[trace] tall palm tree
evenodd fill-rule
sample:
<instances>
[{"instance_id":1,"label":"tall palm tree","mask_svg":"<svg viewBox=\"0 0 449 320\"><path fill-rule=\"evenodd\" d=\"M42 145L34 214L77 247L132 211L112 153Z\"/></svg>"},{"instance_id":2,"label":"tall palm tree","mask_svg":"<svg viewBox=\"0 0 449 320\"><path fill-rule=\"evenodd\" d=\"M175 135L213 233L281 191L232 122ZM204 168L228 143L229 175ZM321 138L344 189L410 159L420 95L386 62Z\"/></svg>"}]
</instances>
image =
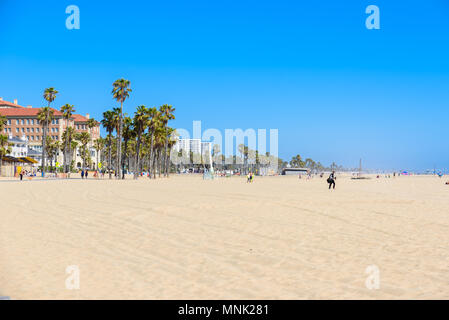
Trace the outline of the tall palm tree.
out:
<instances>
[{"instance_id":1,"label":"tall palm tree","mask_svg":"<svg viewBox=\"0 0 449 320\"><path fill-rule=\"evenodd\" d=\"M172 105L163 104L160 108L161 115L163 124L165 129L165 146L164 157L165 171L164 176L168 177L169 173L168 166L168 151L169 137L168 121L171 120L175 119L174 113L175 109Z\"/></svg>"},{"instance_id":2,"label":"tall palm tree","mask_svg":"<svg viewBox=\"0 0 449 320\"><path fill-rule=\"evenodd\" d=\"M137 111L135 112L134 121L134 126L136 130L137 137L136 152L136 169L134 173L134 177L136 180L142 171L140 163L140 149L142 138L142 134L146 128L147 122L148 124L149 114L149 110L143 105L137 107Z\"/></svg>"},{"instance_id":3,"label":"tall palm tree","mask_svg":"<svg viewBox=\"0 0 449 320\"><path fill-rule=\"evenodd\" d=\"M42 146L42 174L44 177L45 173L46 162L45 159L46 151L47 133L49 124L54 118L54 110L49 107L42 107L39 111L37 115L37 118L42 126L43 133Z\"/></svg>"},{"instance_id":4,"label":"tall palm tree","mask_svg":"<svg viewBox=\"0 0 449 320\"><path fill-rule=\"evenodd\" d=\"M65 161L65 165L68 168L64 168L66 174L70 171L70 165L73 159L73 155L72 148L71 144L73 140L76 133L74 128L72 127L67 127L64 131L62 136L62 140L64 148L63 153L64 151L66 152Z\"/></svg>"},{"instance_id":5,"label":"tall palm tree","mask_svg":"<svg viewBox=\"0 0 449 320\"><path fill-rule=\"evenodd\" d=\"M67 104L66 104L62 106L60 111L63 115L63 119L64 119L66 123L66 127L65 132L69 129L69 120L72 116L75 111L76 111L73 105ZM68 166L67 161L69 142L67 138L64 142L63 157L63 162L64 172L67 173L68 171Z\"/></svg>"},{"instance_id":6,"label":"tall palm tree","mask_svg":"<svg viewBox=\"0 0 449 320\"><path fill-rule=\"evenodd\" d=\"M96 160L97 172L99 169L99 153L103 150L105 143L105 138L104 140L101 136L94 141L94 147L96 151Z\"/></svg>"},{"instance_id":7,"label":"tall palm tree","mask_svg":"<svg viewBox=\"0 0 449 320\"><path fill-rule=\"evenodd\" d=\"M48 103L48 108L46 109L45 110L47 114L45 118L46 120L50 119L50 108L51 102L55 101L56 96L59 92L52 87L49 88L45 88L43 96L44 98ZM42 155L42 174L44 177L45 173L45 167L46 163L45 158L45 144L46 132L44 132L43 146ZM48 123L46 123L47 128L48 127Z\"/></svg>"},{"instance_id":8,"label":"tall palm tree","mask_svg":"<svg viewBox=\"0 0 449 320\"><path fill-rule=\"evenodd\" d=\"M83 161L83 165L82 166L83 170L85 169L87 160L90 158L89 150L88 149L88 145L90 141L90 134L87 132L81 132L76 135L76 140L78 140L81 144L81 154L80 152Z\"/></svg>"},{"instance_id":9,"label":"tall palm tree","mask_svg":"<svg viewBox=\"0 0 449 320\"><path fill-rule=\"evenodd\" d=\"M120 128L120 123L121 123L120 119L121 109L117 107L112 108L113 115L114 127L116 131L116 150L118 150L121 145L121 137L123 129L124 128ZM119 178L118 173L120 165L120 160L122 160L118 157L120 156L118 152L116 152L116 167L115 174L116 178ZM119 138L120 135L120 140Z\"/></svg>"},{"instance_id":10,"label":"tall palm tree","mask_svg":"<svg viewBox=\"0 0 449 320\"><path fill-rule=\"evenodd\" d=\"M122 134L124 146L123 150L123 158L121 164L122 179L125 179L125 171L124 169L126 160L128 160L128 171L129 169L129 163L128 142L135 137L135 132L133 126L132 120L125 112L124 117L122 123L122 128L123 134Z\"/></svg>"},{"instance_id":11,"label":"tall palm tree","mask_svg":"<svg viewBox=\"0 0 449 320\"><path fill-rule=\"evenodd\" d=\"M120 109L119 129L118 136L118 147L117 151L118 155L118 159L117 163L118 163L120 167L121 159L121 136L123 124L123 104L125 100L129 97L129 93L133 91L129 88L130 84L130 81L122 78L117 80L113 84L113 88L112 92L113 98L121 104ZM120 168L118 169L118 177L120 177Z\"/></svg>"},{"instance_id":12,"label":"tall palm tree","mask_svg":"<svg viewBox=\"0 0 449 320\"><path fill-rule=\"evenodd\" d=\"M154 171L150 168L152 168L152 164L154 163L154 137L156 129L160 126L160 112L154 107L148 109L148 114L149 118L148 119L147 126L149 130L150 140L149 167L149 171ZM151 174L150 173L149 178L151 178Z\"/></svg>"},{"instance_id":13,"label":"tall palm tree","mask_svg":"<svg viewBox=\"0 0 449 320\"><path fill-rule=\"evenodd\" d=\"M105 111L107 112L103 112L103 118L101 121L102 126L105 128L108 134L107 142L108 146L108 163L109 179L111 179L112 178L111 173L111 164L112 160L111 157L112 137L112 133L115 127L114 116L114 115L113 111Z\"/></svg>"},{"instance_id":14,"label":"tall palm tree","mask_svg":"<svg viewBox=\"0 0 449 320\"><path fill-rule=\"evenodd\" d=\"M93 144L92 137L93 139L92 129L96 127L98 124L98 122L93 118L89 118L87 122L87 126L90 137L90 141L89 145L92 146Z\"/></svg>"},{"instance_id":15,"label":"tall palm tree","mask_svg":"<svg viewBox=\"0 0 449 320\"><path fill-rule=\"evenodd\" d=\"M73 158L74 159L76 159L76 151L78 146L78 142L76 140L72 140L70 143L71 161L71 165L73 161L74 162ZM73 167L77 166L74 163ZM75 135L72 136L75 137Z\"/></svg>"}]
</instances>

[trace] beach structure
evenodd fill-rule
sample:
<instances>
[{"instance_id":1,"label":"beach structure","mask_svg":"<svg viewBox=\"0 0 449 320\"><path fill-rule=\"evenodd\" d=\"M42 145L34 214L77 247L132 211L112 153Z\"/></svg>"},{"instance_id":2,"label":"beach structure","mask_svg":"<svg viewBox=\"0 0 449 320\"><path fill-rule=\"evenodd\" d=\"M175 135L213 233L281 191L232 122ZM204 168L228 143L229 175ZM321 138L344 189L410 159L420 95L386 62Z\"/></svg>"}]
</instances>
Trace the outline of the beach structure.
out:
<instances>
[{"instance_id":1,"label":"beach structure","mask_svg":"<svg viewBox=\"0 0 449 320\"><path fill-rule=\"evenodd\" d=\"M283 169L282 170L282 175L306 175L311 170L307 168L285 168Z\"/></svg>"},{"instance_id":2,"label":"beach structure","mask_svg":"<svg viewBox=\"0 0 449 320\"><path fill-rule=\"evenodd\" d=\"M0 115L7 117L7 122L5 126L3 134L7 135L11 139L16 139L25 140L28 148L32 150L37 154L42 152L43 129L38 119L38 113L40 109L29 106L24 107L18 104L17 98L11 103L0 98ZM93 141L100 137L100 124L89 130L87 123L90 117L89 114L84 115L75 114L67 121L63 118L63 114L58 110L51 108L54 113L54 117L47 130L47 134L53 141L62 141L62 135L65 129L69 126L73 127L77 133L88 132L91 134L91 142L88 149L93 160L97 158L96 151L93 147ZM81 167L82 160L78 149L75 158L75 167ZM63 153L58 151L56 161L62 164L63 160ZM92 163L92 168L96 167L96 163ZM39 165L42 163L39 155Z\"/></svg>"}]
</instances>

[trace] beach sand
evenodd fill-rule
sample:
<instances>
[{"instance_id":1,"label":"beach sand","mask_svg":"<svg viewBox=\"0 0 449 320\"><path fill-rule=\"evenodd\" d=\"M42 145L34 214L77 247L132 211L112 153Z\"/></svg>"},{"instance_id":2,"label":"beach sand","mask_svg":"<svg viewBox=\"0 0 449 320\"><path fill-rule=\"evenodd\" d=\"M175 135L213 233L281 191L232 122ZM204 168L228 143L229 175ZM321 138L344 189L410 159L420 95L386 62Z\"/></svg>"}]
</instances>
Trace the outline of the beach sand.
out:
<instances>
[{"instance_id":1,"label":"beach sand","mask_svg":"<svg viewBox=\"0 0 449 320\"><path fill-rule=\"evenodd\" d=\"M247 184L244 177L223 178L204 182L200 176L172 176L168 179L111 181L79 180L26 181L20 182L0 181L0 296L9 296L13 299L412 299L449 299L449 186L445 186L443 178L422 176L363 180L356 181L342 177L338 179L336 190L328 190L325 178L301 179L296 176L256 177L254 184ZM68 265L79 269L79 290L67 290L66 281L74 273L66 273ZM379 269L379 289L366 287L369 266Z\"/></svg>"}]
</instances>

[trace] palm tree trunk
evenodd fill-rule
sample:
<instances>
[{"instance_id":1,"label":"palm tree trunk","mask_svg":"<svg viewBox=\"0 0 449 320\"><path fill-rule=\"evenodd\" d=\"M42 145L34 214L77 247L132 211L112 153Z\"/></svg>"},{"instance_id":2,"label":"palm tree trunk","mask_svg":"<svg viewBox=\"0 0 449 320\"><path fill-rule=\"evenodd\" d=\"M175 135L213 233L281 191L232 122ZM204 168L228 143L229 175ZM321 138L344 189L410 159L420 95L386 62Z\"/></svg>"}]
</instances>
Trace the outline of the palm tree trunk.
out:
<instances>
[{"instance_id":1,"label":"palm tree trunk","mask_svg":"<svg viewBox=\"0 0 449 320\"><path fill-rule=\"evenodd\" d=\"M112 179L111 166L112 168L112 148L111 141L112 143L111 139L109 139L108 148L109 150L108 163L109 179ZM111 138L111 137L112 136L108 137ZM111 133L110 134L111 136Z\"/></svg>"},{"instance_id":2,"label":"palm tree trunk","mask_svg":"<svg viewBox=\"0 0 449 320\"><path fill-rule=\"evenodd\" d=\"M151 134L150 149L150 153L149 158L150 156L149 163L149 167L151 172L150 173L149 177L151 178L152 173L153 175L152 163L154 163L153 158L154 157L153 152L153 141L154 133L152 129Z\"/></svg>"},{"instance_id":3,"label":"palm tree trunk","mask_svg":"<svg viewBox=\"0 0 449 320\"><path fill-rule=\"evenodd\" d=\"M42 150L42 176L45 176L46 158L46 146L47 126L47 121L45 121L43 126L44 134L43 132Z\"/></svg>"},{"instance_id":4,"label":"palm tree trunk","mask_svg":"<svg viewBox=\"0 0 449 320\"><path fill-rule=\"evenodd\" d=\"M135 171L134 178L137 179L141 172L140 165L140 159L139 155L140 151L141 135L141 132L139 132L137 141L136 152L136 167Z\"/></svg>"},{"instance_id":5,"label":"palm tree trunk","mask_svg":"<svg viewBox=\"0 0 449 320\"><path fill-rule=\"evenodd\" d=\"M121 140L121 136L123 128L123 123L122 119L123 115L123 101L121 101L121 107L119 119L119 124L118 143L118 147L117 151L118 155L117 154L118 172L118 177L120 180L120 175L121 167L120 169L121 164L122 152L121 145L122 147Z\"/></svg>"}]
</instances>

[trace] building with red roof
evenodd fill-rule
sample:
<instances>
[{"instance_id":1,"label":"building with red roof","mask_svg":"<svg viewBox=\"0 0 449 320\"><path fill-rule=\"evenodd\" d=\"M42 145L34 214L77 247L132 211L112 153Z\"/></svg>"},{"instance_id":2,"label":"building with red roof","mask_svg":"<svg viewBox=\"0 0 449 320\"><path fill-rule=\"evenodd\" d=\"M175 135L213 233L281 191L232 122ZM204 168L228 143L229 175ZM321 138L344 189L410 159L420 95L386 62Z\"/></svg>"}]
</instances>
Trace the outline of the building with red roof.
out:
<instances>
[{"instance_id":1,"label":"building with red roof","mask_svg":"<svg viewBox=\"0 0 449 320\"><path fill-rule=\"evenodd\" d=\"M24 107L19 105L17 100L11 103L0 98L0 115L6 116L7 122L3 133L11 138L25 138L32 149L38 151L42 151L43 127L38 120L38 113L41 108L34 108L31 106ZM47 136L56 141L62 141L62 135L68 125L74 128L76 132L88 132L91 136L91 141L94 141L100 137L100 122L92 128L87 127L90 117L89 113L84 116L75 113L67 122L63 117L63 114L58 110L51 108L54 113L54 118L47 130ZM90 151L93 161L96 159L96 152L92 145L89 145ZM76 164L80 166L79 155L77 151L77 157ZM96 167L94 162L93 167Z\"/></svg>"}]
</instances>

